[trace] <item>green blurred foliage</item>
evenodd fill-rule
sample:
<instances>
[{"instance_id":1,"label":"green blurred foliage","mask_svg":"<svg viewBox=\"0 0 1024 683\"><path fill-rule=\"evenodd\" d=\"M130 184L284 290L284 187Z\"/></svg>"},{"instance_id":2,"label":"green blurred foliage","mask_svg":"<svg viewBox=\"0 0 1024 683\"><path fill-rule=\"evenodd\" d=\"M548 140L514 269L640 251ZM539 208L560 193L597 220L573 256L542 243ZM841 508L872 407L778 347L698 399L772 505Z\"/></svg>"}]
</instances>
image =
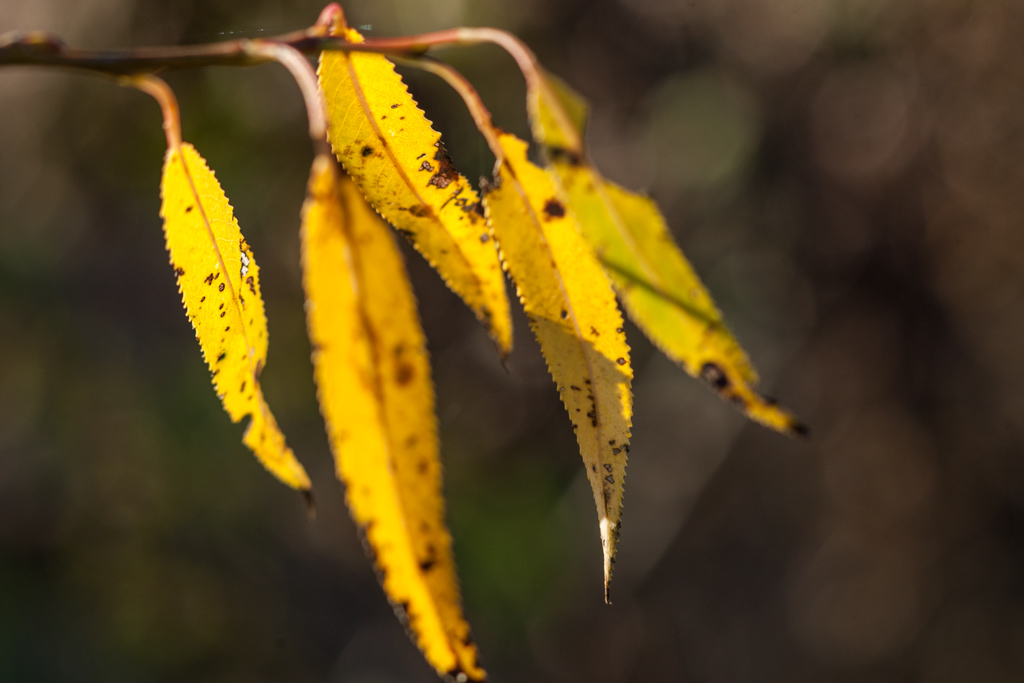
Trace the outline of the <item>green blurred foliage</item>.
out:
<instances>
[{"instance_id":1,"label":"green blurred foliage","mask_svg":"<svg viewBox=\"0 0 1024 683\"><path fill-rule=\"evenodd\" d=\"M514 30L594 105L588 136L594 158L610 179L652 193L761 371L765 387L812 425L812 440L796 443L749 424L654 352L633 327L636 417L613 607L601 602L600 550L591 500L569 425L521 314L507 374L473 319L418 256L406 249L435 365L449 507L468 613L486 663L496 681L1017 681L1024 676L1024 191L1024 10L1015 2L832 0L430 0L379 2L346 2L350 22L380 37L473 24ZM385 603L344 509L315 402L302 309L296 228L311 156L299 92L281 67L268 67L167 73L181 101L184 132L217 171L261 266L272 340L263 388L291 444L312 475L320 513L311 524L299 500L260 469L217 403L167 265L157 209L163 141L156 106L144 96L89 76L21 68L0 72L0 681L435 681ZM43 29L90 48L202 42L279 33L311 24L321 7L310 2L147 0L7 0L0 5L0 29ZM443 53L475 81L501 127L526 135L522 84L512 62L495 48L477 47ZM492 160L456 97L431 77L410 73L411 84L466 176L488 174Z\"/></svg>"}]
</instances>

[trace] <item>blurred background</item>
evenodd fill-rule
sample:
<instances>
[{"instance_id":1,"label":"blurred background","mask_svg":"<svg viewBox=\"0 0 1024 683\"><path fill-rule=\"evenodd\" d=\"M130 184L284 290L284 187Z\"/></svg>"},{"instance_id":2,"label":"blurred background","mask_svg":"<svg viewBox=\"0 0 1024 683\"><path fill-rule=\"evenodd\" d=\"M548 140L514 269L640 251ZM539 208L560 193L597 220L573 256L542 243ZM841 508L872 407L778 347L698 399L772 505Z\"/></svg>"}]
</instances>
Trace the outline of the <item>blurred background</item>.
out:
<instances>
[{"instance_id":1,"label":"blurred background","mask_svg":"<svg viewBox=\"0 0 1024 683\"><path fill-rule=\"evenodd\" d=\"M597 520L571 429L522 316L507 374L472 317L416 254L406 249L433 358L451 524L468 616L493 681L624 681L1018 681L1024 678L1024 7L1020 2L836 0L349 0L349 22L375 37L489 24L514 31L594 105L588 138L594 159L610 179L651 193L764 377L762 388L798 413L812 428L808 442L793 441L751 424L656 353L633 326L628 328L636 374L634 434L612 607L603 605ZM217 402L167 262L158 214L163 141L158 108L145 96L87 75L23 68L0 69L0 681L274 681L368 683L437 680L406 637L379 589L343 505L314 396L302 307L297 227L311 155L300 93L282 67L180 71L166 75L181 100L184 131L218 174L260 264L272 339L263 389L290 443L313 477L320 515L311 523L299 498L262 471ZM322 7L310 0L3 0L0 29L44 29L86 49L192 43L281 33L311 25ZM476 47L442 53L476 83L501 126L526 137L522 78L498 48ZM411 86L468 178L488 174L493 161L457 98L433 77L410 73Z\"/></svg>"}]
</instances>

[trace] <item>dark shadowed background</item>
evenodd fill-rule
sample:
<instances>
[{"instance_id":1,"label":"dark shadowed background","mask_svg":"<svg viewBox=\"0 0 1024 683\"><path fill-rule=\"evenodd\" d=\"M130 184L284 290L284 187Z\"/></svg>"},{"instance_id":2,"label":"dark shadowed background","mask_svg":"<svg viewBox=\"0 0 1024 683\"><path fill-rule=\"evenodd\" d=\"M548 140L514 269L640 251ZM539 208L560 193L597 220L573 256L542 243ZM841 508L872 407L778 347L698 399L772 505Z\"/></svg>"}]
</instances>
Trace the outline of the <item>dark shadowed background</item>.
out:
<instances>
[{"instance_id":1,"label":"dark shadowed background","mask_svg":"<svg viewBox=\"0 0 1024 683\"><path fill-rule=\"evenodd\" d=\"M763 375L763 388L806 419L813 437L801 444L751 424L660 356L631 326L636 413L613 607L603 605L596 516L570 426L521 315L507 375L474 319L414 252L406 249L435 369L449 512L468 613L487 668L498 683L529 681L797 681L1018 681L1024 679L1024 32L1022 2L835 0L355 0L345 3L351 23L381 37L465 25L492 25L515 31L594 105L589 137L594 159L611 179L651 193ZM260 264L272 340L263 389L292 446L313 477L320 515L310 524L300 499L262 471L217 403L164 252L157 191L164 146L157 106L147 97L90 76L24 68L0 70L0 681L390 682L436 680L388 608L345 512L314 397L300 290L297 227L311 155L301 98L283 67L176 71L166 76L181 100L184 132L216 170ZM321 8L316 1L2 0L0 29L45 29L90 48L209 42L228 37L270 35L310 25ZM468 178L488 173L493 161L457 98L434 78L412 73L411 85ZM524 90L511 60L494 47L444 53L474 80L502 126L525 137Z\"/></svg>"}]
</instances>

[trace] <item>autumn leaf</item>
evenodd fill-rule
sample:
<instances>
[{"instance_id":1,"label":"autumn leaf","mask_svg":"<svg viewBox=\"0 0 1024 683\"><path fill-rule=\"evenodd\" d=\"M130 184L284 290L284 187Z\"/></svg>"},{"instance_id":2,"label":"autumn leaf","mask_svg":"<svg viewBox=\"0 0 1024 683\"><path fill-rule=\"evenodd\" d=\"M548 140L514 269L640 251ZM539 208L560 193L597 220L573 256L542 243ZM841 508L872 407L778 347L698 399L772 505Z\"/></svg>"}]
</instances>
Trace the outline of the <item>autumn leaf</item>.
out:
<instances>
[{"instance_id":1,"label":"autumn leaf","mask_svg":"<svg viewBox=\"0 0 1024 683\"><path fill-rule=\"evenodd\" d=\"M753 389L759 379L742 347L725 324L711 296L675 242L656 204L650 199L606 181L587 159L582 143L587 107L583 99L558 79L544 73L531 85L528 102L534 137L546 147L550 171L564 191L568 205L576 215L585 238L599 256L630 317L661 351L692 376L701 378L722 397L740 409L748 418L786 434L801 434L806 430L796 418Z\"/></svg>"},{"instance_id":2,"label":"autumn leaf","mask_svg":"<svg viewBox=\"0 0 1024 683\"><path fill-rule=\"evenodd\" d=\"M268 345L267 325L259 284L259 269L234 217L230 204L211 170L192 145L184 143L167 150L161 186L162 205L161 209L167 246L185 307L210 370L218 396L231 419L236 422L247 416L251 419L243 440L270 472L290 487L304 491L310 488L309 478L291 450L265 402L258 380L266 360Z\"/></svg>"},{"instance_id":3,"label":"autumn leaf","mask_svg":"<svg viewBox=\"0 0 1024 683\"><path fill-rule=\"evenodd\" d=\"M418 107L391 62L379 54L331 51L322 54L318 72L330 115L329 139L336 155L376 210L418 249L484 325L503 356L511 349L511 321L503 274L476 192L465 178L454 169L437 132ZM355 44L364 40L357 31L341 25L334 32Z\"/></svg>"},{"instance_id":4,"label":"autumn leaf","mask_svg":"<svg viewBox=\"0 0 1024 683\"><path fill-rule=\"evenodd\" d=\"M632 412L631 369L622 320L611 286L593 253L581 237L571 212L564 206L550 177L527 159L527 144L514 136L496 130L500 146L495 188L485 195L484 203L504 264L514 280L520 298L574 428L598 510L604 558L605 589L607 598L618 536Z\"/></svg>"},{"instance_id":5,"label":"autumn leaf","mask_svg":"<svg viewBox=\"0 0 1024 683\"><path fill-rule=\"evenodd\" d=\"M374 558L386 593L429 663L440 673L462 681L484 679L461 607L450 536L445 525L437 430L430 365L414 299L402 259L386 226L366 203L355 183L340 174L330 157L320 156L315 160L303 213L302 247L307 316L318 394L340 480L345 483L348 507Z\"/></svg>"}]
</instances>

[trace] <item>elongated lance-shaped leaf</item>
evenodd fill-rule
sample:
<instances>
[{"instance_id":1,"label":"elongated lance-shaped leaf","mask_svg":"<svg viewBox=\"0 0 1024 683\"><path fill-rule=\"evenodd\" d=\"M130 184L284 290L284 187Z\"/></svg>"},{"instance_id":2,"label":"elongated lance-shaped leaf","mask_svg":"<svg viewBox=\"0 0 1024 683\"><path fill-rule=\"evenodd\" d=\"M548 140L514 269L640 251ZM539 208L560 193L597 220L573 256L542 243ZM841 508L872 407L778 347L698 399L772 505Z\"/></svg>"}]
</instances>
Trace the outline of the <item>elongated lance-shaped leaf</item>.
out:
<instances>
[{"instance_id":1,"label":"elongated lance-shaped leaf","mask_svg":"<svg viewBox=\"0 0 1024 683\"><path fill-rule=\"evenodd\" d=\"M266 468L288 486L304 491L311 487L308 476L290 449L265 402L259 382L259 375L266 361L268 345L267 323L259 286L259 269L234 217L230 204L211 170L192 146L186 143L168 150L164 165L161 189L165 238L187 314L193 325L205 359L211 370L217 393L231 419L236 422L247 416L252 418L243 440Z\"/></svg>"},{"instance_id":2,"label":"elongated lance-shaped leaf","mask_svg":"<svg viewBox=\"0 0 1024 683\"><path fill-rule=\"evenodd\" d=\"M753 390L758 378L746 354L724 322L709 293L675 242L655 202L605 180L587 159L581 142L588 108L583 99L558 79L545 74L528 93L530 116L535 138L546 146L550 170L565 192L567 203L577 217L585 238L601 259L631 318L659 349L691 375L705 380L720 396L736 406L751 419L783 433L800 434L806 429L789 413Z\"/></svg>"},{"instance_id":3,"label":"elongated lance-shaped leaf","mask_svg":"<svg viewBox=\"0 0 1024 683\"><path fill-rule=\"evenodd\" d=\"M322 54L318 73L330 115L329 139L337 156L374 208L412 242L484 325L503 356L511 349L511 321L503 274L476 192L465 178L454 169L437 133L418 107L391 62L379 54L331 51ZM364 39L355 29L340 27L334 33L356 44Z\"/></svg>"},{"instance_id":4,"label":"elongated lance-shaped leaf","mask_svg":"<svg viewBox=\"0 0 1024 683\"><path fill-rule=\"evenodd\" d=\"M571 212L563 204L549 175L526 159L527 144L513 135L497 132L502 153L496 173L497 187L485 195L484 202L505 266L513 278L519 296L575 430L598 511L603 549L606 598L611 576L619 528L632 413L631 369L622 318L611 286L594 255L580 235Z\"/></svg>"},{"instance_id":5,"label":"elongated lance-shaped leaf","mask_svg":"<svg viewBox=\"0 0 1024 683\"><path fill-rule=\"evenodd\" d=\"M462 681L484 679L462 610L449 533L445 525L434 396L426 347L407 273L391 234L349 178L339 178L339 170L327 156L315 160L303 214L302 247L307 316L319 400L340 479L345 483L348 507L375 561L385 592L429 663L440 673Z\"/></svg>"}]
</instances>

